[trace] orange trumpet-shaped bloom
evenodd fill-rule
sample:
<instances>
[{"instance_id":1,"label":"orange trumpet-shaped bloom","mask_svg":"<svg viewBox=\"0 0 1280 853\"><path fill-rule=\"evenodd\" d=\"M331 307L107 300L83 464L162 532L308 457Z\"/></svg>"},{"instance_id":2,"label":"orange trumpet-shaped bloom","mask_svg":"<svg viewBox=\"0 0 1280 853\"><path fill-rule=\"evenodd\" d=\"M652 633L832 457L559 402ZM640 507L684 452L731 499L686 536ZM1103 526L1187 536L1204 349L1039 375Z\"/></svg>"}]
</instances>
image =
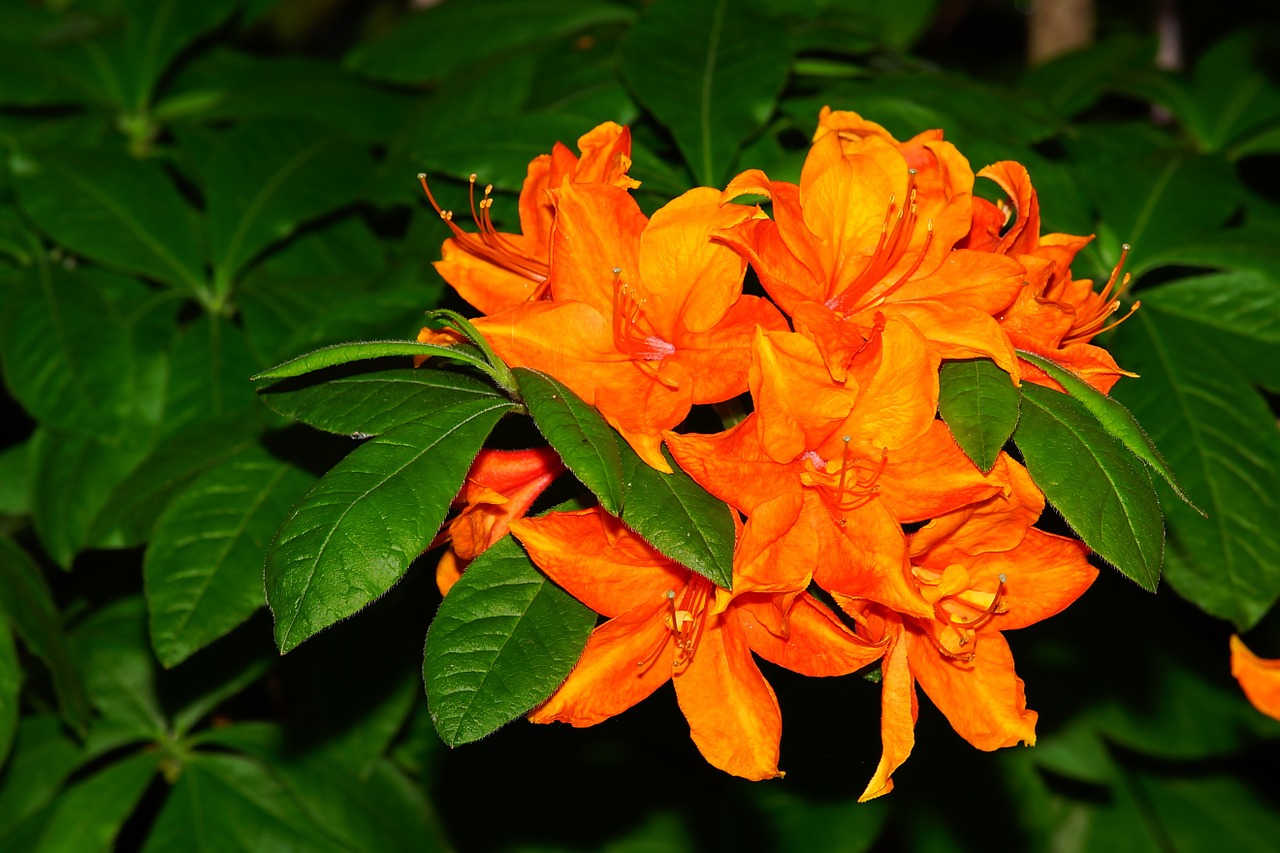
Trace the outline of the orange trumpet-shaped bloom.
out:
<instances>
[{"instance_id":1,"label":"orange trumpet-shaped bloom","mask_svg":"<svg viewBox=\"0 0 1280 853\"><path fill-rule=\"evenodd\" d=\"M693 404L722 402L744 391L755 329L784 329L786 321L766 299L741 295L746 263L733 251L710 240L710 234L757 215L755 208L720 204L718 192L707 187L689 191L647 218L628 193L604 184L565 184L561 190L552 252L550 301L525 302L474 322L491 346L508 365L534 367L554 376L596 408L650 466L663 471L671 470L660 453L661 432L683 421Z\"/></svg>"},{"instance_id":2,"label":"orange trumpet-shaped bloom","mask_svg":"<svg viewBox=\"0 0 1280 853\"><path fill-rule=\"evenodd\" d=\"M512 520L523 516L546 488L566 470L557 453L550 446L525 450L502 450L482 449L469 470L460 493L453 504L462 508L432 545L448 541L449 546L437 566L437 584L445 595L468 563L490 547L507 533Z\"/></svg>"},{"instance_id":3,"label":"orange trumpet-shaped bloom","mask_svg":"<svg viewBox=\"0 0 1280 853\"><path fill-rule=\"evenodd\" d=\"M1022 742L1034 745L1036 713L1027 709L1023 682L1016 675L1011 651L1001 632L1024 627L1060 612L1082 594L1098 574L1086 559L1087 549L1079 542L1030 527L1044 509L1043 497L1020 465L1006 459L1008 492L935 519L908 538L911 578L933 611L929 617L894 612L880 605L854 600L833 584L828 589L843 608L886 645L882 686L882 760L860 799L865 801L892 790L892 773L908 758L914 744L915 684L919 684L960 735L979 749L992 750Z\"/></svg>"},{"instance_id":4,"label":"orange trumpet-shaped bloom","mask_svg":"<svg viewBox=\"0 0 1280 853\"><path fill-rule=\"evenodd\" d=\"M552 232L555 218L554 191L566 183L602 183L628 190L639 186L639 182L629 177L631 142L629 128L606 121L578 139L580 158L558 141L550 154L540 155L530 162L518 201L521 234L498 232L491 219L492 187L485 187L480 200L475 199L476 175L471 176L471 214L477 230L467 232L454 222L453 212L440 209L423 176L419 176L428 198L455 236L444 241L441 260L434 264L438 272L465 300L486 314L546 293Z\"/></svg>"},{"instance_id":5,"label":"orange trumpet-shaped bloom","mask_svg":"<svg viewBox=\"0 0 1280 853\"><path fill-rule=\"evenodd\" d=\"M799 185L772 180L756 169L737 176L723 194L727 200L744 194L764 195L772 201L772 218L747 220L718 236L748 259L777 304L796 320L797 330L811 334L829 359L836 355L826 350L834 324L851 322L864 336L879 316L902 316L917 326L940 358L990 357L1016 377L1017 367L1012 348L992 316L1015 300L1025 274L1021 264L1002 255L953 248L970 231L973 175L963 157L936 132L899 144L881 128L852 114L824 111L819 129L804 165Z\"/></svg>"},{"instance_id":6,"label":"orange trumpet-shaped bloom","mask_svg":"<svg viewBox=\"0 0 1280 853\"><path fill-rule=\"evenodd\" d=\"M1014 346L1040 355L1072 371L1100 391L1107 394L1121 375L1133 375L1122 370L1106 350L1089 343L1095 335L1124 321L1139 305L1135 302L1128 313L1116 320L1111 319L1121 307L1120 300L1128 286L1129 275L1121 275L1128 247L1102 290L1095 292L1092 281L1071 279L1070 267L1075 256L1093 238L1059 234L1041 235L1037 194L1023 165L1007 160L987 167L978 174L996 182L1011 200L1000 207L976 199L973 228L965 243L971 247L1016 258L1027 268L1026 283L1013 304L998 314L998 320ZM1058 383L1034 365L1020 361L1021 373L1031 381L1060 390Z\"/></svg>"},{"instance_id":7,"label":"orange trumpet-shaped bloom","mask_svg":"<svg viewBox=\"0 0 1280 853\"><path fill-rule=\"evenodd\" d=\"M1280 659L1264 659L1257 656L1249 649L1237 635L1233 635L1230 640L1232 674L1237 680L1246 696L1258 711L1280 721Z\"/></svg>"},{"instance_id":8,"label":"orange trumpet-shaped bloom","mask_svg":"<svg viewBox=\"0 0 1280 853\"><path fill-rule=\"evenodd\" d=\"M661 556L633 532L597 507L579 512L559 513L513 522L512 530L548 577L608 620L594 629L582 657L563 685L528 718L539 723L558 721L590 727L629 708L673 680L679 706L689 722L692 739L709 763L731 774L758 780L782 775L778 769L781 716L774 692L755 664L752 653L806 675L846 675L878 659L883 649L856 636L819 602L801 591L787 611L779 611L772 596L759 594L735 580L734 594L717 588L705 578Z\"/></svg>"}]
</instances>

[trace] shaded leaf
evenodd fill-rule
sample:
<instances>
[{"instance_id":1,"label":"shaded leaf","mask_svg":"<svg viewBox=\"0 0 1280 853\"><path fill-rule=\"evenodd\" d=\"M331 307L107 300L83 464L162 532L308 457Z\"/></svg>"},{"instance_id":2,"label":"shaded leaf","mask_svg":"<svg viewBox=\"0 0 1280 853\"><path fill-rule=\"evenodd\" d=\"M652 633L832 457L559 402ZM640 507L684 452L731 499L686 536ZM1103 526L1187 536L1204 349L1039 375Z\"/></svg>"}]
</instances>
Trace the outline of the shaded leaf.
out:
<instances>
[{"instance_id":1,"label":"shaded leaf","mask_svg":"<svg viewBox=\"0 0 1280 853\"><path fill-rule=\"evenodd\" d=\"M124 270L140 273L161 282L176 285L198 295L207 292L204 264L205 255L197 218L158 163L139 161L105 147L90 152L67 150L57 154L41 153L37 170L14 182L24 209L38 227L59 244L76 253Z\"/></svg>"},{"instance_id":2,"label":"shaded leaf","mask_svg":"<svg viewBox=\"0 0 1280 853\"><path fill-rule=\"evenodd\" d=\"M1280 596L1280 537L1273 522L1280 510L1275 497L1280 491L1280 441L1272 412L1235 367L1182 320L1155 310L1141 311L1121 329L1112 346L1116 357L1143 378L1120 386L1116 394L1145 424L1188 490L1201 498L1208 520L1179 505L1170 505L1171 556L1166 575L1176 591L1211 614L1233 621L1241 632L1253 625Z\"/></svg>"},{"instance_id":3,"label":"shaded leaf","mask_svg":"<svg viewBox=\"0 0 1280 853\"><path fill-rule=\"evenodd\" d=\"M157 751L146 751L128 757L71 786L59 796L51 817L36 849L37 853L83 853L114 850L115 837L136 806L159 767L163 754Z\"/></svg>"},{"instance_id":4,"label":"shaded leaf","mask_svg":"<svg viewBox=\"0 0 1280 853\"><path fill-rule=\"evenodd\" d=\"M382 80L406 83L416 83L441 77L461 68L484 64L484 60L527 44L547 41L577 32L595 25L626 22L634 16L633 11L625 6L600 0L495 0L484 4L442 4L411 15L382 37L356 48L347 56L347 66L363 75ZM484 39L476 41L475 33L484 33Z\"/></svg>"},{"instance_id":5,"label":"shaded leaf","mask_svg":"<svg viewBox=\"0 0 1280 853\"><path fill-rule=\"evenodd\" d=\"M966 454L984 473L990 471L1017 424L1020 396L1009 375L999 368L989 359L946 361L940 369L939 410L957 443Z\"/></svg>"},{"instance_id":6,"label":"shaded leaf","mask_svg":"<svg viewBox=\"0 0 1280 853\"><path fill-rule=\"evenodd\" d=\"M45 664L55 691L62 716L72 729L83 732L89 720L90 710L84 686L71 658L70 649L49 589L40 568L23 549L7 537L0 536L0 600L8 612L10 624L30 653Z\"/></svg>"},{"instance_id":7,"label":"shaded leaf","mask_svg":"<svg viewBox=\"0 0 1280 853\"><path fill-rule=\"evenodd\" d=\"M464 374L444 370L422 369L394 369L338 376L314 382L294 379L282 381L259 390L260 400L273 411L320 429L343 435L373 436L428 415L438 409L464 401L484 398L501 399L494 387Z\"/></svg>"},{"instance_id":8,"label":"shaded leaf","mask_svg":"<svg viewBox=\"0 0 1280 853\"><path fill-rule=\"evenodd\" d=\"M622 463L616 434L594 408L587 404L565 385L547 374L527 368L514 368L522 400L542 435L557 452L570 471L597 496L602 507L611 514L618 515L623 507Z\"/></svg>"},{"instance_id":9,"label":"shaded leaf","mask_svg":"<svg viewBox=\"0 0 1280 853\"><path fill-rule=\"evenodd\" d=\"M730 590L735 539L734 515L727 505L710 495L681 470L664 450L664 455L673 470L673 474L663 474L644 463L626 443L619 441L618 446L623 459L624 487L622 521L663 555L706 577L719 586Z\"/></svg>"},{"instance_id":10,"label":"shaded leaf","mask_svg":"<svg viewBox=\"0 0 1280 853\"><path fill-rule=\"evenodd\" d=\"M170 792L143 849L160 853L183 849L243 851L270 850L340 851L346 848L322 833L261 762L243 756L200 752L193 755Z\"/></svg>"},{"instance_id":11,"label":"shaded leaf","mask_svg":"<svg viewBox=\"0 0 1280 853\"><path fill-rule=\"evenodd\" d=\"M57 716L36 714L23 718L18 725L9 762L4 769L3 782L0 786L0 847L5 846L24 823L49 803L81 761L81 750L66 733Z\"/></svg>"},{"instance_id":12,"label":"shaded leaf","mask_svg":"<svg viewBox=\"0 0 1280 853\"><path fill-rule=\"evenodd\" d=\"M276 641L282 652L289 651L311 635L356 612L391 588L404 574L412 560L430 544L479 449L499 419L514 406L503 400L480 400L456 404L369 440L332 469L300 502L281 527L269 552L266 567L267 598L275 618Z\"/></svg>"},{"instance_id":13,"label":"shaded leaf","mask_svg":"<svg viewBox=\"0 0 1280 853\"><path fill-rule=\"evenodd\" d=\"M16 516L30 514L29 491L29 441L24 441L6 448L0 452L0 515L9 515Z\"/></svg>"},{"instance_id":14,"label":"shaded leaf","mask_svg":"<svg viewBox=\"0 0 1280 853\"><path fill-rule=\"evenodd\" d=\"M240 4L239 0L208 0L194 4L183 0L123 0L120 10L125 19L125 68L121 69L130 89L129 104L138 110L143 110L151 101L153 93L163 74L180 52L199 36L223 23Z\"/></svg>"},{"instance_id":15,"label":"shaded leaf","mask_svg":"<svg viewBox=\"0 0 1280 853\"><path fill-rule=\"evenodd\" d=\"M139 739L163 740L168 728L156 691L154 666L146 636L146 605L140 595L117 600L95 611L78 625L72 637L73 652L89 693L92 704L104 719L122 732L117 736L121 743Z\"/></svg>"},{"instance_id":16,"label":"shaded leaf","mask_svg":"<svg viewBox=\"0 0 1280 853\"><path fill-rule=\"evenodd\" d=\"M276 460L255 444L203 472L170 501L156 523L143 568L148 605L152 646L163 666L172 667L243 622L265 603L262 570L268 544L285 516L314 479L293 465Z\"/></svg>"},{"instance_id":17,"label":"shaded leaf","mask_svg":"<svg viewBox=\"0 0 1280 853\"><path fill-rule=\"evenodd\" d=\"M423 672L434 727L448 746L457 746L483 737L544 701L565 679L581 655L596 620L594 613L544 577L509 534L474 560L446 596L428 632Z\"/></svg>"},{"instance_id":18,"label":"shaded leaf","mask_svg":"<svg viewBox=\"0 0 1280 853\"><path fill-rule=\"evenodd\" d=\"M19 717L19 698L21 690L23 675L19 662L13 635L5 618L5 601L0 598L0 767L4 767L16 729Z\"/></svg>"},{"instance_id":19,"label":"shaded leaf","mask_svg":"<svg viewBox=\"0 0 1280 853\"><path fill-rule=\"evenodd\" d=\"M174 430L193 424L215 420L237 413L248 420L257 408L254 390L250 378L262 367L250 351L241 328L233 322L213 314L204 314L186 327L176 341L170 359L170 374L166 396L164 417L166 430Z\"/></svg>"},{"instance_id":20,"label":"shaded leaf","mask_svg":"<svg viewBox=\"0 0 1280 853\"><path fill-rule=\"evenodd\" d=\"M1265 853L1275 848L1274 838L1280 837L1280 816L1272 799L1242 778L1218 774L1178 778L1144 773L1139 779L1143 797L1168 838L1177 838L1179 849L1192 850L1228 849L1242 853Z\"/></svg>"},{"instance_id":21,"label":"shaded leaf","mask_svg":"<svg viewBox=\"0 0 1280 853\"><path fill-rule=\"evenodd\" d=\"M1030 383L1023 383L1020 419L1014 437L1034 482L1091 549L1145 589L1154 591L1159 581L1164 548L1163 516L1148 472L1126 448L1104 430L1082 404L1067 395Z\"/></svg>"},{"instance_id":22,"label":"shaded leaf","mask_svg":"<svg viewBox=\"0 0 1280 853\"><path fill-rule=\"evenodd\" d=\"M741 143L759 131L771 115L787 76L791 55L788 34L753 0L654 0L630 32L621 49L621 69L636 96L673 135L685 159L701 184L719 186L727 178Z\"/></svg>"}]
</instances>

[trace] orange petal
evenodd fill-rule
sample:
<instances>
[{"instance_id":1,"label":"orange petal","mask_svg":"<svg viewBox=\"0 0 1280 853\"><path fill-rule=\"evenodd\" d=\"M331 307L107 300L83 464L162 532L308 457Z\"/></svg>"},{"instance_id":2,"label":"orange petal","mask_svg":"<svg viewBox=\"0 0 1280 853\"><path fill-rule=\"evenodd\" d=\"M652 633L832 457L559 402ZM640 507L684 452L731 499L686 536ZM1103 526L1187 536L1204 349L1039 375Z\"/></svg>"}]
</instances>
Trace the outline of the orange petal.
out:
<instances>
[{"instance_id":1,"label":"orange petal","mask_svg":"<svg viewBox=\"0 0 1280 853\"><path fill-rule=\"evenodd\" d=\"M594 629L581 658L563 685L541 706L527 716L534 723L565 722L577 727L594 725L628 709L649 696L671 677L674 649L672 634L663 621L662 610L640 607L612 619Z\"/></svg>"},{"instance_id":2,"label":"orange petal","mask_svg":"<svg viewBox=\"0 0 1280 853\"><path fill-rule=\"evenodd\" d=\"M1026 168L1015 161L1001 161L986 167L979 172L977 176L989 178L997 183L1013 203L1017 217L1002 238L998 250L1004 254L1030 254L1039 243L1040 219L1037 196Z\"/></svg>"},{"instance_id":3,"label":"orange petal","mask_svg":"<svg viewBox=\"0 0 1280 853\"><path fill-rule=\"evenodd\" d=\"M901 450L889 452L888 463L878 481L880 499L899 523L911 523L929 519L990 497L1000 492L1004 486L997 471L985 476L959 449L945 423L934 420L924 434Z\"/></svg>"},{"instance_id":4,"label":"orange petal","mask_svg":"<svg viewBox=\"0 0 1280 853\"><path fill-rule=\"evenodd\" d=\"M1261 712L1280 721L1280 660L1259 658L1251 652L1237 635L1233 635L1230 640L1231 658L1231 670L1250 702Z\"/></svg>"},{"instance_id":5,"label":"orange petal","mask_svg":"<svg viewBox=\"0 0 1280 853\"><path fill-rule=\"evenodd\" d=\"M702 332L684 332L675 336L676 351L663 361L664 366L669 362L678 363L689 376L688 392L693 403L711 403L724 401L747 391L749 369L753 359L752 347L757 331L784 331L788 328L785 319L769 301L755 296L741 296L714 327Z\"/></svg>"},{"instance_id":6,"label":"orange petal","mask_svg":"<svg viewBox=\"0 0 1280 853\"><path fill-rule=\"evenodd\" d=\"M975 559L969 568L976 586L992 589L1000 574L1006 578L1002 595L1002 606L1008 610L993 617L990 628L999 631L1010 630L1030 625L1059 613L1083 594L1097 577L1098 571L1087 562L1088 548L1078 541L1032 528L1020 544L1012 551L987 554Z\"/></svg>"},{"instance_id":7,"label":"orange petal","mask_svg":"<svg viewBox=\"0 0 1280 853\"><path fill-rule=\"evenodd\" d=\"M689 723L692 738L702 754L710 764L731 774L754 780L770 779L781 775L778 769L781 715L774 692L755 664L736 614L732 610L720 616L705 616L709 620L691 661L674 673L675 689L680 706Z\"/></svg>"},{"instance_id":8,"label":"orange petal","mask_svg":"<svg viewBox=\"0 0 1280 853\"><path fill-rule=\"evenodd\" d=\"M978 637L974 657L967 661L943 655L929 638L909 627L906 639L912 673L921 687L952 725L953 729L976 748L989 751L1023 742L1034 746L1037 713L1027 710L1023 681L1015 674L1012 653L1002 635L996 631L981 631Z\"/></svg>"},{"instance_id":9,"label":"orange petal","mask_svg":"<svg viewBox=\"0 0 1280 853\"><path fill-rule=\"evenodd\" d=\"M632 196L622 189L606 184L585 184L565 183L559 191L556 220L551 253L552 296L556 300L577 300L591 305L606 316L612 316L615 286L614 269L619 269L622 282L638 283L640 277L639 262L640 236L648 221Z\"/></svg>"},{"instance_id":10,"label":"orange petal","mask_svg":"<svg viewBox=\"0 0 1280 853\"><path fill-rule=\"evenodd\" d=\"M598 507L575 512L561 512L513 521L510 527L532 559L549 578L596 612L613 617L637 607L661 607L666 603L665 591L683 589L690 575L687 569L661 556L639 537Z\"/></svg>"},{"instance_id":11,"label":"orange petal","mask_svg":"<svg viewBox=\"0 0 1280 853\"><path fill-rule=\"evenodd\" d=\"M836 434L852 436L853 446L865 457L877 456L883 449L895 450L917 440L931 428L937 411L939 358L929 351L926 340L911 323L896 317L886 317L882 333L873 336L868 346L850 365L850 379L858 384L857 402ZM836 448L833 443L818 452L832 453Z\"/></svg>"},{"instance_id":12,"label":"orange petal","mask_svg":"<svg viewBox=\"0 0 1280 853\"><path fill-rule=\"evenodd\" d=\"M882 721L881 725L882 755L874 774L858 801L865 802L890 792L893 787L891 776L908 758L914 746L914 727L918 714L918 705L902 624L892 616L885 624L886 649L881 665L882 680L881 687Z\"/></svg>"},{"instance_id":13,"label":"orange petal","mask_svg":"<svg viewBox=\"0 0 1280 853\"><path fill-rule=\"evenodd\" d=\"M629 128L610 121L602 123L579 138L578 145L581 155L573 174L573 181L580 183L599 182L613 185L625 190L640 187L640 182L630 177L627 173L631 165L631 137Z\"/></svg>"},{"instance_id":14,"label":"orange petal","mask_svg":"<svg viewBox=\"0 0 1280 853\"><path fill-rule=\"evenodd\" d=\"M771 619L756 619L755 608L763 604L751 596L737 599L733 607L738 611L748 644L754 652L770 662L804 675L813 676L834 676L852 673L878 660L885 653L885 645L872 643L854 634L828 609L808 593L801 593L794 600L786 616L784 633L778 636L766 626Z\"/></svg>"},{"instance_id":15,"label":"orange petal","mask_svg":"<svg viewBox=\"0 0 1280 853\"><path fill-rule=\"evenodd\" d=\"M779 462L790 462L808 450L817 448L837 433L840 424L849 414L858 398L857 388L851 381L843 385L833 382L815 343L802 335L784 332L758 334L749 379L756 410L761 444L772 458Z\"/></svg>"},{"instance_id":16,"label":"orange petal","mask_svg":"<svg viewBox=\"0 0 1280 853\"><path fill-rule=\"evenodd\" d=\"M874 499L843 513L845 524L841 527L832 519L829 511L819 503L812 489L806 489L806 503L801 522L806 522L818 530L822 544L819 559L813 571L815 581L842 602L846 599L871 600L897 612L928 618L933 616L933 608L921 596L914 582L910 580L905 537L899 524L888 512L881 501ZM806 557L813 561L814 551Z\"/></svg>"},{"instance_id":17,"label":"orange petal","mask_svg":"<svg viewBox=\"0 0 1280 853\"><path fill-rule=\"evenodd\" d=\"M442 244L442 259L434 263L435 270L470 304L483 313L488 314L525 301L535 293L540 283L527 275L511 271L478 256L461 247L451 237ZM550 247L546 244L539 244L537 239L515 234L502 234L502 239L509 242L514 252L524 257L536 258L545 265Z\"/></svg>"},{"instance_id":18,"label":"orange petal","mask_svg":"<svg viewBox=\"0 0 1280 853\"><path fill-rule=\"evenodd\" d=\"M444 550L436 568L436 580L438 588L442 596L447 595L452 586L460 579L463 571L462 564L453 548L449 547Z\"/></svg>"}]
</instances>

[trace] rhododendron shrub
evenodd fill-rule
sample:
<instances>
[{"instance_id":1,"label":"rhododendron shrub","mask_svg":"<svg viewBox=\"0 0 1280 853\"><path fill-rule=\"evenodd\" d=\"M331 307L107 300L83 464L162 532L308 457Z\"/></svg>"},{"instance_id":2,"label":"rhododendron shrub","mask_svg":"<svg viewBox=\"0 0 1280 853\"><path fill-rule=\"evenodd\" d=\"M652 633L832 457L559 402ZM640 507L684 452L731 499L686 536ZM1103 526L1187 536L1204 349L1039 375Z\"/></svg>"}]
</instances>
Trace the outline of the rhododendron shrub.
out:
<instances>
[{"instance_id":1,"label":"rhododendron shrub","mask_svg":"<svg viewBox=\"0 0 1280 853\"><path fill-rule=\"evenodd\" d=\"M518 717L588 727L632 708L670 680L694 745L715 768L756 781L783 776L783 709L757 660L810 677L874 676L880 683L881 730L841 734L879 740L883 752L861 799L884 795L913 751L921 691L961 736L980 751L1036 742L1037 718L1015 666L1016 630L1055 616L1083 595L1098 575L1090 553L1149 590L1157 586L1165 534L1152 477L1178 484L1144 431L1108 393L1127 373L1095 338L1125 318L1123 257L1101 288L1071 269L1090 236L1043 233L1033 176L1016 161L974 167L936 128L902 141L856 112L823 108L797 184L748 167L721 186L698 187L642 211L628 128L604 122L569 146L558 140L530 163L518 204L519 234L494 225L495 196L471 176L471 216L441 209L424 176L421 184L448 231L435 268L474 312L434 311L416 341L374 341L324 348L260 374L259 380L283 379L385 356L414 356L416 372L396 375L399 411L309 491L281 526L267 560L267 592L280 648L286 652L391 588L423 550L445 544L436 569L444 600L428 634L423 675L436 731L451 746L475 740ZM283 395L294 417L329 428L322 382ZM976 182L990 181L1004 200L994 203L974 194ZM1052 504L1067 527L1047 518Z\"/></svg>"}]
</instances>

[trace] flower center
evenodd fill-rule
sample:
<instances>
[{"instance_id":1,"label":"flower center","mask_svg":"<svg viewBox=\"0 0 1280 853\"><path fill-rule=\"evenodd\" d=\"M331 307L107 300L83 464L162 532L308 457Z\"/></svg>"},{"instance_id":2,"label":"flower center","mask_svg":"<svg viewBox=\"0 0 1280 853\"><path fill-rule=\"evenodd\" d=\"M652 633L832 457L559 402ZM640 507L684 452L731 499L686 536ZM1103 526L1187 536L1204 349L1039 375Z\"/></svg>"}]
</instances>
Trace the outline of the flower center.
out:
<instances>
[{"instance_id":1,"label":"flower center","mask_svg":"<svg viewBox=\"0 0 1280 853\"><path fill-rule=\"evenodd\" d=\"M879 492L878 480L886 467L888 454L887 449L883 450L878 461L874 462L855 458L851 452L851 436L842 436L843 446L838 470L833 470L832 462L822 459L815 451L809 451L802 457L808 461L810 469L801 473L801 484L815 488L831 515L842 528L847 524L846 514L872 500Z\"/></svg>"},{"instance_id":2,"label":"flower center","mask_svg":"<svg viewBox=\"0 0 1280 853\"><path fill-rule=\"evenodd\" d=\"M714 595L714 588L709 580L690 572L690 579L678 597L674 590L667 590L664 594L666 611L662 618L667 631L652 652L636 664L641 669L647 669L661 654L671 639L675 641L675 655L672 662L673 669L680 669L692 661L704 631L707 619L707 607Z\"/></svg>"},{"instance_id":3,"label":"flower center","mask_svg":"<svg viewBox=\"0 0 1280 853\"><path fill-rule=\"evenodd\" d=\"M638 287L622 280L622 268L614 267L613 272L613 341L616 349L660 382L673 389L679 387L679 381L662 376L654 362L660 363L664 358L675 352L675 346L662 338L643 330L651 325L644 316L643 307L647 301Z\"/></svg>"},{"instance_id":4,"label":"flower center","mask_svg":"<svg viewBox=\"0 0 1280 853\"><path fill-rule=\"evenodd\" d=\"M976 632L998 614L1008 612L1004 599L1008 578L1004 573L999 574L996 588L992 593L973 588L967 571L961 565L953 565L942 571L916 566L912 566L912 575L920 586L922 595L933 603L936 616L943 626L936 636L936 644L943 655L972 660Z\"/></svg>"},{"instance_id":5,"label":"flower center","mask_svg":"<svg viewBox=\"0 0 1280 853\"><path fill-rule=\"evenodd\" d=\"M549 268L546 258L532 257L515 245L494 227L489 212L493 204L492 185L486 185L478 203L475 197L477 174L469 175L469 193L471 214L477 228L475 233L464 231L455 223L453 211L442 209L430 191L424 174L420 173L418 177L430 203L450 229L459 246L469 253L510 272L528 279L537 285L529 299L540 299L547 291Z\"/></svg>"},{"instance_id":6,"label":"flower center","mask_svg":"<svg viewBox=\"0 0 1280 853\"><path fill-rule=\"evenodd\" d=\"M1079 342L1086 342L1096 335L1116 327L1130 317L1140 306L1140 301L1135 301L1126 314L1110 323L1105 322L1120 308L1120 300L1128 288L1132 276L1126 272L1121 279L1121 273L1130 249L1129 244L1123 244L1120 258L1113 269L1106 285L1100 293L1087 295L1082 305L1075 305L1076 317L1062 341L1062 346ZM1059 294L1046 293L1044 298L1056 301Z\"/></svg>"},{"instance_id":7,"label":"flower center","mask_svg":"<svg viewBox=\"0 0 1280 853\"><path fill-rule=\"evenodd\" d=\"M867 265L858 276L838 293L826 301L826 306L843 315L852 315L879 305L911 278L923 263L933 237L933 221L928 219L925 240L909 268L892 283L868 299L862 300L874 286L885 278L899 263L908 250L918 217L916 177L918 172L914 168L907 171L909 176L905 204L898 204L896 194L890 196L878 241Z\"/></svg>"}]
</instances>

